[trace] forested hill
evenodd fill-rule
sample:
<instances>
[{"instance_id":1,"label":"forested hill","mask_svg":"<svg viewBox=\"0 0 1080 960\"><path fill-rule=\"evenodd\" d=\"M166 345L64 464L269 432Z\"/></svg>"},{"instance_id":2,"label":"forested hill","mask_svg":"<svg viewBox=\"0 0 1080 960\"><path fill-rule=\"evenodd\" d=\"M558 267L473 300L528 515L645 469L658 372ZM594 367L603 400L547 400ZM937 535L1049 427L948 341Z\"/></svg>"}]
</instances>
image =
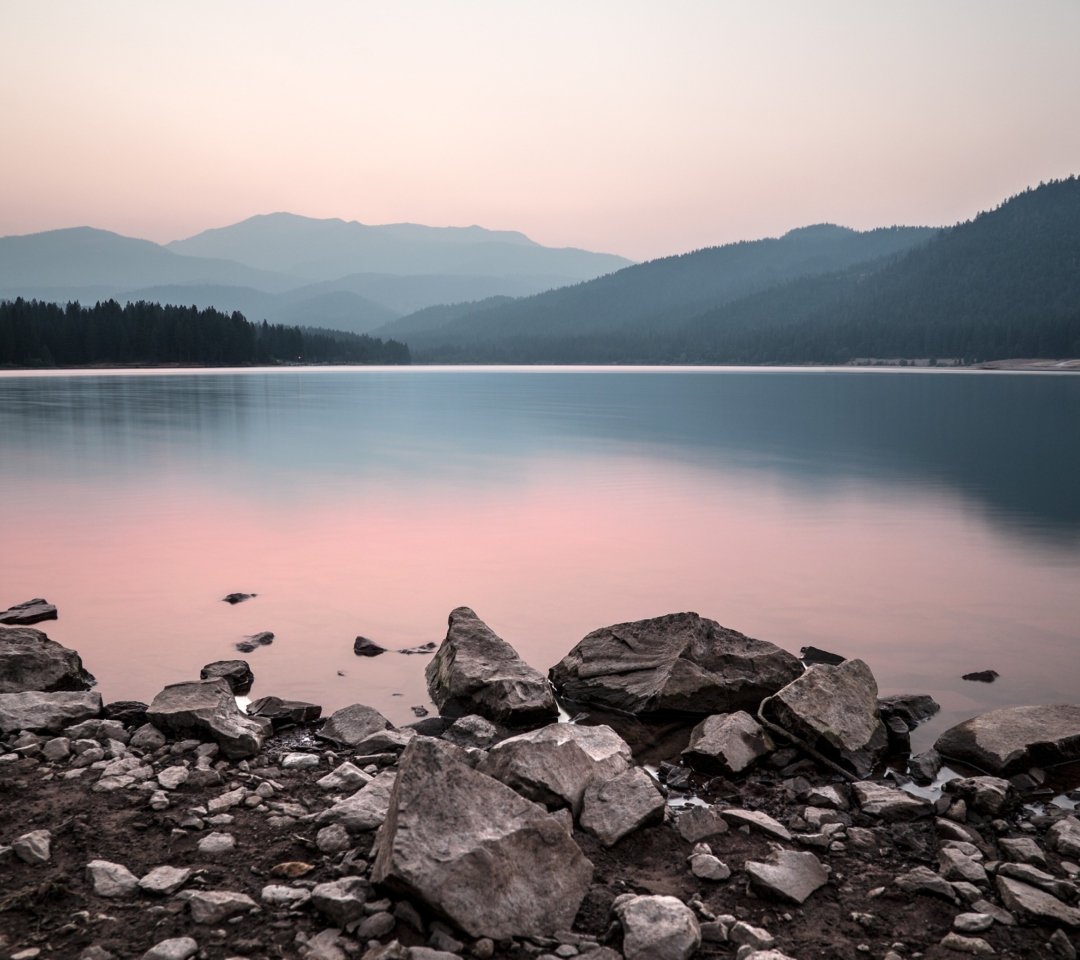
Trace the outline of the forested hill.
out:
<instances>
[{"instance_id":1,"label":"forested hill","mask_svg":"<svg viewBox=\"0 0 1080 960\"><path fill-rule=\"evenodd\" d=\"M409 347L396 341L336 332L330 334L281 325L249 323L239 311L229 315L216 310L140 302L121 305L114 300L89 306L20 300L0 301L0 366L30 367L79 366L106 364L159 365L243 365L284 363L409 364Z\"/></svg>"}]
</instances>

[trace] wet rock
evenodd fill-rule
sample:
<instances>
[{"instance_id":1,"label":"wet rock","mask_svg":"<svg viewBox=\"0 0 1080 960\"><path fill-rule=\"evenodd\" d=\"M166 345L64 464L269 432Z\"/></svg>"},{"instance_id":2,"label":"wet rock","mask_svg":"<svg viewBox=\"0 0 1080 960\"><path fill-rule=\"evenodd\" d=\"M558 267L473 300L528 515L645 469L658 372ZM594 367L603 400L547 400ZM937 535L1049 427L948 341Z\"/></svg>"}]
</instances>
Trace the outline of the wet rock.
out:
<instances>
[{"instance_id":1,"label":"wet rock","mask_svg":"<svg viewBox=\"0 0 1080 960\"><path fill-rule=\"evenodd\" d=\"M853 785L853 791L863 813L891 822L896 821L908 821L932 815L933 807L928 800L886 785L863 780Z\"/></svg>"},{"instance_id":2,"label":"wet rock","mask_svg":"<svg viewBox=\"0 0 1080 960\"><path fill-rule=\"evenodd\" d=\"M374 708L358 703L343 708L334 712L319 732L319 736L344 746L353 747L368 739L379 732L394 729L393 724Z\"/></svg>"},{"instance_id":3,"label":"wet rock","mask_svg":"<svg viewBox=\"0 0 1080 960\"><path fill-rule=\"evenodd\" d=\"M1051 826L1047 832L1046 837L1047 845L1063 857L1073 857L1080 858L1080 820L1072 816L1067 816Z\"/></svg>"},{"instance_id":4,"label":"wet rock","mask_svg":"<svg viewBox=\"0 0 1080 960\"><path fill-rule=\"evenodd\" d=\"M859 776L867 776L888 747L886 729L878 715L876 682L868 666L862 660L849 660L838 666L814 665L770 699L768 707L776 716L780 725Z\"/></svg>"},{"instance_id":5,"label":"wet rock","mask_svg":"<svg viewBox=\"0 0 1080 960\"><path fill-rule=\"evenodd\" d=\"M696 726L691 734L689 745L682 751L682 755L693 768L708 773L739 773L775 748L770 737L756 720L746 712L741 710L728 714L718 714L707 718Z\"/></svg>"},{"instance_id":6,"label":"wet rock","mask_svg":"<svg viewBox=\"0 0 1080 960\"><path fill-rule=\"evenodd\" d=\"M967 806L981 814L993 817L999 817L1017 803L1016 793L1009 781L988 775L950 781L943 786L947 793L957 796L966 801Z\"/></svg>"},{"instance_id":7,"label":"wet rock","mask_svg":"<svg viewBox=\"0 0 1080 960\"><path fill-rule=\"evenodd\" d=\"M191 736L216 741L226 759L238 759L253 756L262 748L264 733L263 725L240 712L228 682L222 678L178 683L167 686L155 697L148 710L149 721L159 730L181 736Z\"/></svg>"},{"instance_id":8,"label":"wet rock","mask_svg":"<svg viewBox=\"0 0 1080 960\"><path fill-rule=\"evenodd\" d=\"M961 952L975 954L994 954L994 950L985 939L965 937L955 933L948 933L941 941L941 945L949 949Z\"/></svg>"},{"instance_id":9,"label":"wet rock","mask_svg":"<svg viewBox=\"0 0 1080 960\"><path fill-rule=\"evenodd\" d=\"M328 774L316 781L316 785L326 792L353 792L370 783L373 778L351 762L345 761Z\"/></svg>"},{"instance_id":10,"label":"wet rock","mask_svg":"<svg viewBox=\"0 0 1080 960\"><path fill-rule=\"evenodd\" d=\"M148 704L138 701L116 701L104 705L102 714L106 719L117 721L128 727L140 727L148 722L146 714Z\"/></svg>"},{"instance_id":11,"label":"wet rock","mask_svg":"<svg viewBox=\"0 0 1080 960\"><path fill-rule=\"evenodd\" d=\"M1050 705L1013 707L990 711L949 729L938 738L935 747L942 756L964 762L997 776L1009 776L1033 765L1047 766L1080 759L1080 705L1060 704Z\"/></svg>"},{"instance_id":12,"label":"wet rock","mask_svg":"<svg viewBox=\"0 0 1080 960\"><path fill-rule=\"evenodd\" d=\"M806 666L810 666L814 664L837 665L845 662L847 658L840 655L823 650L811 645L800 648L800 658Z\"/></svg>"},{"instance_id":13,"label":"wet rock","mask_svg":"<svg viewBox=\"0 0 1080 960\"><path fill-rule=\"evenodd\" d=\"M233 605L245 601L258 595L253 593L250 594L246 593L237 592L235 593L231 593L224 597L222 601Z\"/></svg>"},{"instance_id":14,"label":"wet rock","mask_svg":"<svg viewBox=\"0 0 1080 960\"><path fill-rule=\"evenodd\" d=\"M931 748L926 751L910 758L908 765L908 773L918 783L930 783L935 779L943 764L943 759L936 749Z\"/></svg>"},{"instance_id":15,"label":"wet rock","mask_svg":"<svg viewBox=\"0 0 1080 960\"><path fill-rule=\"evenodd\" d=\"M397 774L389 771L384 771L351 796L337 802L317 815L315 822L319 827L338 823L352 834L375 829L384 823L391 801L391 797Z\"/></svg>"},{"instance_id":16,"label":"wet rock","mask_svg":"<svg viewBox=\"0 0 1080 960\"><path fill-rule=\"evenodd\" d=\"M270 720L275 730L290 725L314 722L321 717L322 709L320 705L294 700L287 700L274 696L258 698L247 706L247 712L249 716Z\"/></svg>"},{"instance_id":17,"label":"wet rock","mask_svg":"<svg viewBox=\"0 0 1080 960\"><path fill-rule=\"evenodd\" d=\"M790 842L792 838L790 831L776 820L761 811L755 811L736 808L731 808L720 811L720 815L732 826L737 827L747 826L773 838Z\"/></svg>"},{"instance_id":18,"label":"wet rock","mask_svg":"<svg viewBox=\"0 0 1080 960\"><path fill-rule=\"evenodd\" d=\"M15 605L0 613L0 624L26 626L48 620L55 620L58 616L56 606L41 598L37 598ZM82 689L80 688L56 688L60 689ZM24 689L45 689L36 687ZM0 669L0 676L4 671Z\"/></svg>"},{"instance_id":19,"label":"wet rock","mask_svg":"<svg viewBox=\"0 0 1080 960\"><path fill-rule=\"evenodd\" d=\"M169 938L160 942L143 954L142 960L188 960L199 952L198 943L190 937Z\"/></svg>"},{"instance_id":20,"label":"wet rock","mask_svg":"<svg viewBox=\"0 0 1080 960\"><path fill-rule=\"evenodd\" d=\"M669 896L632 896L617 905L614 911L623 927L623 954L627 960L688 960L697 950L701 942L700 928L694 913L677 898Z\"/></svg>"},{"instance_id":21,"label":"wet rock","mask_svg":"<svg viewBox=\"0 0 1080 960\"><path fill-rule=\"evenodd\" d=\"M593 782L584 792L579 822L582 829L598 838L605 846L610 847L624 837L646 826L663 822L665 801L652 779L642 768L635 766L620 775L603 782Z\"/></svg>"},{"instance_id":22,"label":"wet rock","mask_svg":"<svg viewBox=\"0 0 1080 960\"><path fill-rule=\"evenodd\" d=\"M19 693L0 693L0 733L5 735L19 731L59 733L66 727L86 719L100 716L102 703L100 694L92 692L50 692L28 691Z\"/></svg>"},{"instance_id":23,"label":"wet rock","mask_svg":"<svg viewBox=\"0 0 1080 960\"><path fill-rule=\"evenodd\" d=\"M241 660L222 660L210 663L202 667L199 675L202 680L221 678L228 682L234 694L242 695L249 692L254 682L254 676L247 661Z\"/></svg>"},{"instance_id":24,"label":"wet rock","mask_svg":"<svg viewBox=\"0 0 1080 960\"><path fill-rule=\"evenodd\" d=\"M995 670L985 670L983 671L972 672L962 676L963 680L976 682L991 683L1001 675Z\"/></svg>"},{"instance_id":25,"label":"wet rock","mask_svg":"<svg viewBox=\"0 0 1080 960\"><path fill-rule=\"evenodd\" d=\"M364 907L368 897L369 885L365 880L357 877L347 877L315 886L311 892L312 906L338 926L342 927L365 916Z\"/></svg>"},{"instance_id":26,"label":"wet rock","mask_svg":"<svg viewBox=\"0 0 1080 960\"><path fill-rule=\"evenodd\" d=\"M28 627L10 628L0 627L0 694L40 691L44 692L89 690L95 683L95 678L85 670L77 652L49 639L45 633Z\"/></svg>"},{"instance_id":27,"label":"wet rock","mask_svg":"<svg viewBox=\"0 0 1080 960\"><path fill-rule=\"evenodd\" d=\"M728 824L714 807L693 806L678 815L675 826L676 830L683 839L691 843L696 843L714 836L727 833L729 829Z\"/></svg>"},{"instance_id":28,"label":"wet rock","mask_svg":"<svg viewBox=\"0 0 1080 960\"><path fill-rule=\"evenodd\" d=\"M499 737L499 729L494 724L482 717L475 714L470 714L456 720L441 733L442 738L458 746L486 749Z\"/></svg>"},{"instance_id":29,"label":"wet rock","mask_svg":"<svg viewBox=\"0 0 1080 960\"><path fill-rule=\"evenodd\" d=\"M525 799L501 783L459 762L457 749L440 741L417 737L404 752L387 819L376 840L377 853L372 869L372 881L424 902L473 937L549 936L558 930L570 929L592 877L592 866L560 824L541 807Z\"/></svg>"},{"instance_id":30,"label":"wet rock","mask_svg":"<svg viewBox=\"0 0 1080 960\"><path fill-rule=\"evenodd\" d=\"M754 890L760 895L765 895L800 904L828 881L828 874L816 856L810 852L776 849L766 861L747 861L744 866Z\"/></svg>"},{"instance_id":31,"label":"wet rock","mask_svg":"<svg viewBox=\"0 0 1080 960\"><path fill-rule=\"evenodd\" d=\"M908 872L897 877L895 883L904 893L932 895L955 903L957 897L952 884L925 866L917 866Z\"/></svg>"},{"instance_id":32,"label":"wet rock","mask_svg":"<svg viewBox=\"0 0 1080 960\"><path fill-rule=\"evenodd\" d=\"M552 808L566 805L578 814L587 787L594 782L607 781L625 772L632 764L631 747L607 725L588 726L566 723L558 723L507 739L492 747L477 769L511 787L524 797Z\"/></svg>"},{"instance_id":33,"label":"wet rock","mask_svg":"<svg viewBox=\"0 0 1080 960\"><path fill-rule=\"evenodd\" d=\"M550 685L542 675L523 661L510 644L500 638L468 607L460 607L450 612L448 634L425 671L429 695L442 713L449 715L474 713L496 722L518 724L557 719L558 711Z\"/></svg>"},{"instance_id":34,"label":"wet rock","mask_svg":"<svg viewBox=\"0 0 1080 960\"><path fill-rule=\"evenodd\" d=\"M1061 924L1074 928L1080 926L1080 910L1069 906L1051 894L1021 881L999 874L995 880L1004 906L1014 914L1026 919Z\"/></svg>"},{"instance_id":35,"label":"wet rock","mask_svg":"<svg viewBox=\"0 0 1080 960\"><path fill-rule=\"evenodd\" d=\"M91 884L96 895L107 898L114 898L130 896L138 889L139 883L138 878L133 875L129 869L123 865L103 860L93 860L87 864L87 879Z\"/></svg>"},{"instance_id":36,"label":"wet rock","mask_svg":"<svg viewBox=\"0 0 1080 960\"><path fill-rule=\"evenodd\" d=\"M176 893L190 878L193 871L189 868L179 868L166 865L153 868L138 882L139 888L146 893L161 896L167 896Z\"/></svg>"},{"instance_id":37,"label":"wet rock","mask_svg":"<svg viewBox=\"0 0 1080 960\"><path fill-rule=\"evenodd\" d=\"M357 636L354 643L354 652L357 656L368 657L374 657L386 652L386 649L366 638L361 636Z\"/></svg>"},{"instance_id":38,"label":"wet rock","mask_svg":"<svg viewBox=\"0 0 1080 960\"><path fill-rule=\"evenodd\" d=\"M909 731L915 729L919 724L940 712L940 705L929 695L904 694L878 698L878 705L879 713L884 721L894 716L902 720Z\"/></svg>"},{"instance_id":39,"label":"wet rock","mask_svg":"<svg viewBox=\"0 0 1080 960\"><path fill-rule=\"evenodd\" d=\"M565 698L640 715L668 712L701 716L742 710L755 711L762 698L776 692L803 672L797 658L771 643L752 639L693 613L684 613L604 627L589 634L549 672L554 685Z\"/></svg>"}]
</instances>

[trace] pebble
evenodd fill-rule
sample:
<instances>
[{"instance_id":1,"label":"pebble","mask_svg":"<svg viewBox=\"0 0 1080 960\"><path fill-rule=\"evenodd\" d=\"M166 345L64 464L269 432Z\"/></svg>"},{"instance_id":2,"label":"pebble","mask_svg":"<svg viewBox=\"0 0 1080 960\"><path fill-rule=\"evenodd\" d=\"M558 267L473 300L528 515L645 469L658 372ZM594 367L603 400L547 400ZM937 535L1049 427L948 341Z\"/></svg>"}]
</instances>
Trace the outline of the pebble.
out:
<instances>
[{"instance_id":1,"label":"pebble","mask_svg":"<svg viewBox=\"0 0 1080 960\"><path fill-rule=\"evenodd\" d=\"M199 951L198 943L190 937L182 937L161 941L143 955L142 960L187 960Z\"/></svg>"}]
</instances>

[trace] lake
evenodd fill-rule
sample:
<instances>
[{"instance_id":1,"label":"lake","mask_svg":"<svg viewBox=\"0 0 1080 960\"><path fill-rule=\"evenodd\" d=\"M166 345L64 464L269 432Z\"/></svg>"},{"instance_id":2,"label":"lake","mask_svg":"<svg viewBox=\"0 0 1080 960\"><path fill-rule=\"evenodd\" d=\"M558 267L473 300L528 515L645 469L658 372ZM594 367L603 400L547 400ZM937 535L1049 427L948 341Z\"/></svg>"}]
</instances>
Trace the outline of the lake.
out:
<instances>
[{"instance_id":1,"label":"lake","mask_svg":"<svg viewBox=\"0 0 1080 960\"><path fill-rule=\"evenodd\" d=\"M326 711L361 700L404 724L427 700L421 655L353 656L353 640L361 634L392 650L443 639L450 609L469 605L534 666L546 671L590 629L686 609L793 651L809 644L868 661L883 693L931 693L944 709L914 737L920 749L948 725L995 706L1077 700L1080 654L1080 376L929 370L505 368L290 368L286 369L0 374L0 608L41 595L59 606L60 620L40 625L51 637L79 651L105 698L150 700L166 683L195 678L204 662L241 656L233 646L250 633L273 630L276 641L245 656L257 677L251 697L273 694L319 702ZM962 681L961 674L988 668L1001 674L993 685ZM220 599L234 590L258 595L234 607Z\"/></svg>"}]
</instances>

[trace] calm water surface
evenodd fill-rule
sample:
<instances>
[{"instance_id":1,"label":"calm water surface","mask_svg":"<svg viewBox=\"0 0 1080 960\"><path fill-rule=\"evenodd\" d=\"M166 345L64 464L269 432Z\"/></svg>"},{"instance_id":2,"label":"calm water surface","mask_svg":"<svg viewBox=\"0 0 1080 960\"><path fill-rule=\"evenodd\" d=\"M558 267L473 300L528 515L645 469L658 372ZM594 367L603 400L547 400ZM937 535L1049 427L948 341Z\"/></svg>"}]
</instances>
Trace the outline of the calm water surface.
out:
<instances>
[{"instance_id":1,"label":"calm water surface","mask_svg":"<svg viewBox=\"0 0 1080 960\"><path fill-rule=\"evenodd\" d=\"M41 595L58 604L61 620L43 626L52 637L79 650L106 699L149 699L166 683L196 677L202 663L232 656L243 635L271 629L278 639L247 656L257 678L253 692L314 700L328 710L363 700L402 724L427 700L421 656L354 657L351 644L358 633L394 649L443 638L448 610L469 604L535 666L545 670L597 626L688 609L795 652L808 643L868 661L884 693L931 692L943 705L943 715L919 731L920 746L950 723L997 705L1077 700L1080 669L1080 377L979 372L506 369L309 369L0 376L0 607ZM991 667L1002 675L992 686L963 682L960 674ZM257 598L232 608L219 599L231 591L257 592Z\"/></svg>"}]
</instances>

